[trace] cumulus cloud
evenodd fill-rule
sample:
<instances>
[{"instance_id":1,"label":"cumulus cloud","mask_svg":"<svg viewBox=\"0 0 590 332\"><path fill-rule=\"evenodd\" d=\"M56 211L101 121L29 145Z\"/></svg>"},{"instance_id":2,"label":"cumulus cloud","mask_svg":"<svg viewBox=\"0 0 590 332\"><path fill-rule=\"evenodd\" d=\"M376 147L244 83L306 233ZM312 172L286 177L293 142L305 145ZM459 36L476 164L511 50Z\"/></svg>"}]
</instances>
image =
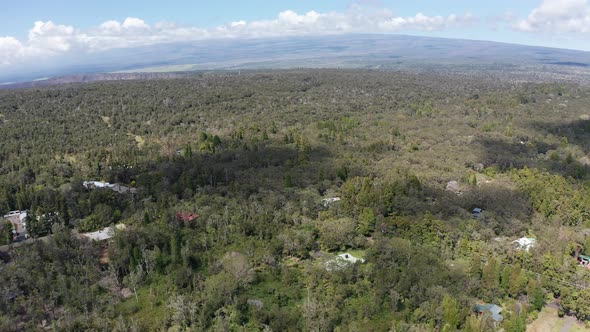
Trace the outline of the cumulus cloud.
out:
<instances>
[{"instance_id":1,"label":"cumulus cloud","mask_svg":"<svg viewBox=\"0 0 590 332\"><path fill-rule=\"evenodd\" d=\"M518 22L515 26L516 29L527 32L548 31L566 33L579 33L583 34L590 33L590 5L587 0L544 0L541 5L533 10L527 18Z\"/></svg>"},{"instance_id":2,"label":"cumulus cloud","mask_svg":"<svg viewBox=\"0 0 590 332\"><path fill-rule=\"evenodd\" d=\"M207 29L197 27L183 26L168 22L161 22L151 25L141 19L130 17L121 22L114 20L107 21L91 29L81 30L71 26L55 24L51 21L44 22L40 21L34 23L25 42L9 36L0 38L0 65L6 65L73 52L79 53L171 42L229 38L251 38L359 33L390 33L404 31L433 31L460 27L473 23L476 19L470 15L429 16L419 13L414 16L400 17L387 10L354 6L349 11L321 13L310 11L302 14L289 10L282 12L274 19L247 22L242 20Z\"/></svg>"}]
</instances>

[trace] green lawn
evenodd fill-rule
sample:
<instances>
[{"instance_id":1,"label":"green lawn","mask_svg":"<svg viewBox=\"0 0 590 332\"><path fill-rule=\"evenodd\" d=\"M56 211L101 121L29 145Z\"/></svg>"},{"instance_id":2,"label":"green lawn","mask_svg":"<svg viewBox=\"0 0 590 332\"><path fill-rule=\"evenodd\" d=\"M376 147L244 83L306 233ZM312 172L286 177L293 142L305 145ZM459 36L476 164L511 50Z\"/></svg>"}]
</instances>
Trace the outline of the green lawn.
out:
<instances>
[{"instance_id":1,"label":"green lawn","mask_svg":"<svg viewBox=\"0 0 590 332\"><path fill-rule=\"evenodd\" d=\"M537 320L527 326L527 332L554 332L552 331L561 332L568 319L567 317L560 318L557 313L557 309L549 307L544 307L542 311L540 312ZM578 322L574 322L571 326L567 332L573 332L590 331L589 328L584 327L584 325Z\"/></svg>"}]
</instances>

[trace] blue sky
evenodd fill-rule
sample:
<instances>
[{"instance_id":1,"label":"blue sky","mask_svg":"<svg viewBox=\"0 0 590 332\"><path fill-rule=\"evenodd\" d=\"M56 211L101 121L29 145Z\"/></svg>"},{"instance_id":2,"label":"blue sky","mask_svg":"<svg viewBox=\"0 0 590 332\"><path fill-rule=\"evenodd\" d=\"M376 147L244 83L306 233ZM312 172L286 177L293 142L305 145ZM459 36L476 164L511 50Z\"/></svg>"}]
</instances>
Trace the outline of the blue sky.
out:
<instances>
[{"instance_id":1,"label":"blue sky","mask_svg":"<svg viewBox=\"0 0 590 332\"><path fill-rule=\"evenodd\" d=\"M395 1L391 0L315 0L217 0L209 1L169 0L165 1L113 0L90 1L72 0L6 0L0 11L0 67L59 55L142 45L170 41L184 41L221 38L246 38L343 33L395 33L486 40L533 45L590 50L590 0L511 0L480 1L454 0L448 1L432 0Z\"/></svg>"}]
</instances>

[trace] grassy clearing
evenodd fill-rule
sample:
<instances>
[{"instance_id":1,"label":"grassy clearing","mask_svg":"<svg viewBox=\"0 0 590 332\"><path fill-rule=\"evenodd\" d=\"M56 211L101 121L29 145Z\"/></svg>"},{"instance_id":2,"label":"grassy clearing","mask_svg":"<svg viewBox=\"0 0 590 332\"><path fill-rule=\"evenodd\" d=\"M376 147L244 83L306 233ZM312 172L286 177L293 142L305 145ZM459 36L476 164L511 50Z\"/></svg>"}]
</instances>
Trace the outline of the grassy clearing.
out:
<instances>
[{"instance_id":1,"label":"grassy clearing","mask_svg":"<svg viewBox=\"0 0 590 332\"><path fill-rule=\"evenodd\" d=\"M127 133L128 135L134 139L139 150L143 148L145 144L145 140L142 136L138 135L135 135L131 133Z\"/></svg>"},{"instance_id":2,"label":"grassy clearing","mask_svg":"<svg viewBox=\"0 0 590 332\"><path fill-rule=\"evenodd\" d=\"M128 319L137 321L141 327L146 330L153 330L163 322L167 320L170 314L166 306L166 297L165 292L161 289L160 285L153 285L155 286L140 288L138 290L138 295L137 300L134 295L116 305L116 311Z\"/></svg>"},{"instance_id":3,"label":"grassy clearing","mask_svg":"<svg viewBox=\"0 0 590 332\"><path fill-rule=\"evenodd\" d=\"M555 331L558 332L562 331L568 320L568 317L561 318L558 316L556 308L548 307L544 307L542 311L540 312L537 320L527 326L527 332L551 332ZM576 321L566 332L573 332L590 331L590 329L585 327L584 325Z\"/></svg>"},{"instance_id":4,"label":"grassy clearing","mask_svg":"<svg viewBox=\"0 0 590 332\"><path fill-rule=\"evenodd\" d=\"M357 258L360 258L364 259L366 254L365 250L357 249L352 249L342 252L338 252L338 254L348 253Z\"/></svg>"},{"instance_id":5,"label":"grassy clearing","mask_svg":"<svg viewBox=\"0 0 590 332\"><path fill-rule=\"evenodd\" d=\"M103 121L104 123L105 121L105 125L106 123L108 127L111 127L112 126L110 117L106 116L100 116Z\"/></svg>"},{"instance_id":6,"label":"grassy clearing","mask_svg":"<svg viewBox=\"0 0 590 332\"><path fill-rule=\"evenodd\" d=\"M142 136L136 135L135 134L134 138L136 142L139 149L143 148L143 147L145 144L145 140Z\"/></svg>"}]
</instances>

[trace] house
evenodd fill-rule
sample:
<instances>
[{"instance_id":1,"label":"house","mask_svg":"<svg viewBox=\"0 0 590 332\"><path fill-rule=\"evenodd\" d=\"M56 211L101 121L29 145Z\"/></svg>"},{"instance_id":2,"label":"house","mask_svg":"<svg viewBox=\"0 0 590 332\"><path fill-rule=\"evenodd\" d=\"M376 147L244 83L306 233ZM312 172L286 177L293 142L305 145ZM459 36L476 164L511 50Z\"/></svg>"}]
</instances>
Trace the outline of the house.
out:
<instances>
[{"instance_id":1,"label":"house","mask_svg":"<svg viewBox=\"0 0 590 332\"><path fill-rule=\"evenodd\" d=\"M191 221L200 217L201 216L195 213L192 213L178 212L176 215L179 221L183 221L186 222Z\"/></svg>"},{"instance_id":2,"label":"house","mask_svg":"<svg viewBox=\"0 0 590 332\"><path fill-rule=\"evenodd\" d=\"M12 223L13 227L13 241L20 241L29 237L26 231L26 219L28 215L27 211L21 211L15 210L17 211L11 211L5 215L3 217Z\"/></svg>"},{"instance_id":3,"label":"house","mask_svg":"<svg viewBox=\"0 0 590 332\"><path fill-rule=\"evenodd\" d=\"M460 185L459 185L458 181L449 181L446 186L445 190L453 193L457 195L461 195L462 193L460 189Z\"/></svg>"},{"instance_id":4,"label":"house","mask_svg":"<svg viewBox=\"0 0 590 332\"><path fill-rule=\"evenodd\" d=\"M577 259L580 265L590 268L590 256L579 254L581 255L578 255Z\"/></svg>"},{"instance_id":5,"label":"house","mask_svg":"<svg viewBox=\"0 0 590 332\"><path fill-rule=\"evenodd\" d=\"M536 243L536 239L532 238L529 238L523 237L512 242L516 244L516 249L520 250L524 250L528 252L530 248L532 248Z\"/></svg>"},{"instance_id":6,"label":"house","mask_svg":"<svg viewBox=\"0 0 590 332\"><path fill-rule=\"evenodd\" d=\"M115 185L108 182L98 181L83 181L83 186L88 189L101 188L113 188Z\"/></svg>"},{"instance_id":7,"label":"house","mask_svg":"<svg viewBox=\"0 0 590 332\"><path fill-rule=\"evenodd\" d=\"M99 181L83 181L83 186L88 189L104 189L102 188L110 189L116 192L121 193L137 193L137 188L133 188L119 184L115 183L115 184L107 182Z\"/></svg>"},{"instance_id":8,"label":"house","mask_svg":"<svg viewBox=\"0 0 590 332\"><path fill-rule=\"evenodd\" d=\"M137 193L137 188L134 188L118 184L115 184L109 188L116 192L121 193Z\"/></svg>"},{"instance_id":9,"label":"house","mask_svg":"<svg viewBox=\"0 0 590 332\"><path fill-rule=\"evenodd\" d=\"M91 240L98 241L102 241L107 240L113 237L115 232L115 229L119 230L123 230L127 227L123 224L117 224L116 226L112 227L107 227L103 229L98 231L85 233L81 234L82 237L85 237Z\"/></svg>"},{"instance_id":10,"label":"house","mask_svg":"<svg viewBox=\"0 0 590 332\"><path fill-rule=\"evenodd\" d=\"M483 211L483 209L479 208L478 209L477 207L472 210L473 218L477 219L478 218L482 215Z\"/></svg>"},{"instance_id":11,"label":"house","mask_svg":"<svg viewBox=\"0 0 590 332\"><path fill-rule=\"evenodd\" d=\"M333 203L340 201L342 199L339 197L335 197L331 198L326 198L322 199L322 204L324 207L328 207Z\"/></svg>"},{"instance_id":12,"label":"house","mask_svg":"<svg viewBox=\"0 0 590 332\"><path fill-rule=\"evenodd\" d=\"M502 308L495 304L477 304L474 309L475 312L481 317L489 317L497 324L503 321L503 316L501 315L502 309Z\"/></svg>"},{"instance_id":13,"label":"house","mask_svg":"<svg viewBox=\"0 0 590 332\"><path fill-rule=\"evenodd\" d=\"M329 271L336 271L341 270L352 264L356 263L357 262L364 263L365 260L361 258L354 257L354 256L348 253L344 253L337 255L335 258L330 260L326 262L326 269Z\"/></svg>"},{"instance_id":14,"label":"house","mask_svg":"<svg viewBox=\"0 0 590 332\"><path fill-rule=\"evenodd\" d=\"M364 259L360 258L357 258L352 255L348 253L344 253L338 255L339 258L351 263L355 263L358 261L362 263L364 263Z\"/></svg>"}]
</instances>

